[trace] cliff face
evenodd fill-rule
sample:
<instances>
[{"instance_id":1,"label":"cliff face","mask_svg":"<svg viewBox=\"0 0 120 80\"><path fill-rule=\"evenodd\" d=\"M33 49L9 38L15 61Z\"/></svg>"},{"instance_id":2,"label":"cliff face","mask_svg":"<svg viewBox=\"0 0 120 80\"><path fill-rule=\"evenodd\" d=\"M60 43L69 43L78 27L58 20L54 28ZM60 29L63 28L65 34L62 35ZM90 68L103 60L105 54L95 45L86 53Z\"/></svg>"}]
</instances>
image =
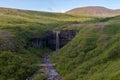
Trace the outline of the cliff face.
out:
<instances>
[{"instance_id":1,"label":"cliff face","mask_svg":"<svg viewBox=\"0 0 120 80\"><path fill-rule=\"evenodd\" d=\"M62 47L67 44L67 43L73 39L78 32L79 31L73 30L64 30L60 31L59 37L60 39L60 47Z\"/></svg>"},{"instance_id":2,"label":"cliff face","mask_svg":"<svg viewBox=\"0 0 120 80\"><path fill-rule=\"evenodd\" d=\"M32 43L32 46L37 47L47 47L53 50L57 49L56 48L56 31L47 31L46 35L44 36L46 37L40 38L34 38L29 41ZM73 39L78 32L79 31L73 30L63 30L59 31L58 38L59 36L59 46L60 48L67 44L67 43Z\"/></svg>"}]
</instances>

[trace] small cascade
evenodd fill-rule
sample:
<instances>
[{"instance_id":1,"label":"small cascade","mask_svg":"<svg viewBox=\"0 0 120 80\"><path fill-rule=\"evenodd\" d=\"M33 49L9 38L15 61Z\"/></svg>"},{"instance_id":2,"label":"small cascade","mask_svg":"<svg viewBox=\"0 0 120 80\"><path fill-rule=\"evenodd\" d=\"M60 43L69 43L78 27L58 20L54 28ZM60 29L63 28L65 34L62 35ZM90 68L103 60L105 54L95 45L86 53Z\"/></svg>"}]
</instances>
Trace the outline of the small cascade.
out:
<instances>
[{"instance_id":1,"label":"small cascade","mask_svg":"<svg viewBox=\"0 0 120 80\"><path fill-rule=\"evenodd\" d=\"M33 38L32 39L31 37L30 42L33 47L38 47L43 48L47 47L51 49L52 50L56 50L56 51L63 47L65 45L75 37L75 35L80 31L74 30L62 30L58 31L47 31L45 35L41 37L37 38L39 37Z\"/></svg>"},{"instance_id":2,"label":"small cascade","mask_svg":"<svg viewBox=\"0 0 120 80\"><path fill-rule=\"evenodd\" d=\"M56 37L56 51L59 50L60 46L59 34L60 32L59 31L55 31Z\"/></svg>"}]
</instances>

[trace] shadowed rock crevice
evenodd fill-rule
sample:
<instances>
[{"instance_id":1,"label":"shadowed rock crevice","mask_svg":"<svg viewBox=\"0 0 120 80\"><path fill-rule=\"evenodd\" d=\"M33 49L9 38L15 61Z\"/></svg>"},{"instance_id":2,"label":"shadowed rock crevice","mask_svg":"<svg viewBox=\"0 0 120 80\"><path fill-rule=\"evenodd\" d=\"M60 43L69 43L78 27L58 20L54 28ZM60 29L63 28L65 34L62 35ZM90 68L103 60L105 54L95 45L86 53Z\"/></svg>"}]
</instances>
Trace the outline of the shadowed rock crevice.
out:
<instances>
[{"instance_id":1,"label":"shadowed rock crevice","mask_svg":"<svg viewBox=\"0 0 120 80\"><path fill-rule=\"evenodd\" d=\"M30 39L30 41L32 44L32 46L37 47L47 47L53 50L57 50L55 49L60 48L67 44L67 43L73 39L78 32L77 30L63 30L59 31L47 31L45 36L41 38L34 38ZM56 38L57 37L59 38Z\"/></svg>"}]
</instances>

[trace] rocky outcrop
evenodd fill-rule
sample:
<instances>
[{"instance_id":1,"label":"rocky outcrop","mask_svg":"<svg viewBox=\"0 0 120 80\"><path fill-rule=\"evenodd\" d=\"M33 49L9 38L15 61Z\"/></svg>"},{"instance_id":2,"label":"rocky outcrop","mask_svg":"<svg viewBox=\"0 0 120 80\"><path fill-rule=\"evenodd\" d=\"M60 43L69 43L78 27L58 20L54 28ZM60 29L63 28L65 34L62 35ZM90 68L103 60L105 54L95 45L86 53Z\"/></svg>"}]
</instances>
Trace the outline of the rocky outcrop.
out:
<instances>
[{"instance_id":1,"label":"rocky outcrop","mask_svg":"<svg viewBox=\"0 0 120 80\"><path fill-rule=\"evenodd\" d=\"M56 41L57 43L56 38L56 32L57 32L59 31L47 31L45 36L41 38L34 38L30 39L30 41L34 47L47 47L53 50L57 49L56 48ZM67 43L73 39L78 32L77 30L62 30L61 31L60 30L58 35L59 39L59 46L60 48L67 44Z\"/></svg>"},{"instance_id":2,"label":"rocky outcrop","mask_svg":"<svg viewBox=\"0 0 120 80\"><path fill-rule=\"evenodd\" d=\"M60 39L60 47L62 47L67 44L67 43L73 39L78 32L79 31L73 30L64 30L60 31L59 37Z\"/></svg>"}]
</instances>

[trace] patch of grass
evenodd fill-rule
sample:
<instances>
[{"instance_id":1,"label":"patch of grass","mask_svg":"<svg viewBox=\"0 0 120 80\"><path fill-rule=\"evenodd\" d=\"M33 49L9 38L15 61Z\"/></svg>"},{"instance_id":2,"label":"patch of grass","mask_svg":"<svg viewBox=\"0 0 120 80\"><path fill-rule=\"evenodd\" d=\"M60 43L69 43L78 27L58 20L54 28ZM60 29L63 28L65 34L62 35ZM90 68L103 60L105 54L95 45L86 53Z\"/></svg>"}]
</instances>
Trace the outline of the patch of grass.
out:
<instances>
[{"instance_id":1,"label":"patch of grass","mask_svg":"<svg viewBox=\"0 0 120 80\"><path fill-rule=\"evenodd\" d=\"M117 22L116 19L120 18L118 17L115 18L111 18L107 23L109 23L102 29L97 29L93 27L83 27L74 39L59 51L55 52L52 57L51 60L54 62L52 63L57 63L56 69L57 69L59 73L63 76L63 80L119 80L120 78L120 71L119 73L120 67L120 57L119 53L120 49L120 36L119 38L120 32L120 24L118 20ZM104 38L105 42L104 43L99 42L101 36L105 36ZM95 25L90 25L93 26Z\"/></svg>"}]
</instances>

